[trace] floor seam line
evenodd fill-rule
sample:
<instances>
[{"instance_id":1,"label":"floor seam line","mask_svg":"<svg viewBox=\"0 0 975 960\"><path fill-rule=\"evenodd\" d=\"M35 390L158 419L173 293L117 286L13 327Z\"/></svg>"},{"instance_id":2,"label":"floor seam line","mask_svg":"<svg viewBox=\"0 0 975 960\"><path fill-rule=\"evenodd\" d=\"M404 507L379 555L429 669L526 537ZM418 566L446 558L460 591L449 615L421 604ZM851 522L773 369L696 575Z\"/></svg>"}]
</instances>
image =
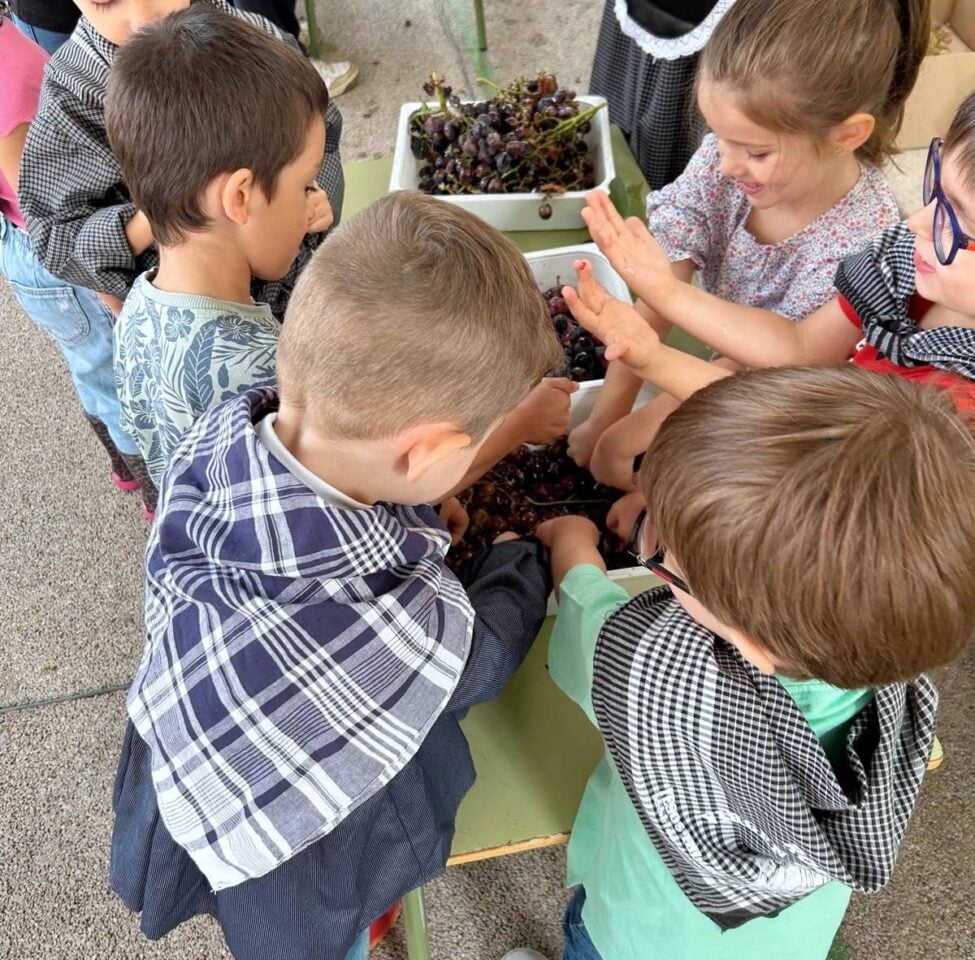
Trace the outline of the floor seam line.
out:
<instances>
[{"instance_id":1,"label":"floor seam line","mask_svg":"<svg viewBox=\"0 0 975 960\"><path fill-rule=\"evenodd\" d=\"M127 682L70 692L52 697L20 701L7 704L0 704L0 716L25 710L36 709L63 703L93 698L123 691L128 689L131 683Z\"/></svg>"}]
</instances>

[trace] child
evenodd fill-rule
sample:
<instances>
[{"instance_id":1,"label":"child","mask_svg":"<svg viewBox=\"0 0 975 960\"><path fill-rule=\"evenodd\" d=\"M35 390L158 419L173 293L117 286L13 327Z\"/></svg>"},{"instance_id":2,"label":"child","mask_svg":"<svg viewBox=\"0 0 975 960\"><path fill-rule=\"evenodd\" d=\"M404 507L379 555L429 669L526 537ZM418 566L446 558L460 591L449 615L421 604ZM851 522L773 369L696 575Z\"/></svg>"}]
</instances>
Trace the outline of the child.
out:
<instances>
[{"instance_id":1,"label":"child","mask_svg":"<svg viewBox=\"0 0 975 960\"><path fill-rule=\"evenodd\" d=\"M450 849L456 811L475 774L459 721L472 704L495 697L522 659L545 615L550 581L535 540L498 544L476 561L468 579L470 599L443 562L450 539L430 506L461 486L486 438L561 356L544 303L523 257L498 232L464 210L414 192L396 192L341 225L317 252L298 282L283 325L278 356L278 389L252 390L205 414L184 437L168 467L147 552L147 645L128 699L129 723L116 782L110 883L129 906L142 912L142 931L155 939L199 912L217 914L236 960L328 960L364 956L361 932L406 892L442 871Z\"/></svg>"},{"instance_id":2,"label":"child","mask_svg":"<svg viewBox=\"0 0 975 960\"><path fill-rule=\"evenodd\" d=\"M140 30L115 54L104 112L109 141L134 203L145 214L159 250L159 265L137 278L119 316L115 334L116 373L125 429L136 439L154 483L158 484L179 437L209 408L249 388L273 384L279 325L268 305L250 300L251 277L271 282L287 275L322 194L316 182L326 144L322 117L329 103L326 87L310 62L290 45L206 3L197 3ZM253 117L264 116L262 137L252 136Z\"/></svg>"},{"instance_id":3,"label":"child","mask_svg":"<svg viewBox=\"0 0 975 960\"><path fill-rule=\"evenodd\" d=\"M838 363L851 358L858 367L913 379L928 380L949 390L959 407L975 408L975 162L975 92L960 105L944 141L936 137L930 147L923 189L924 206L907 220L883 231L868 249L843 261L835 275L839 295L796 325L768 310L732 304L675 279L663 251L638 220L623 221L606 196L591 196L585 216L601 248L637 294L662 315L741 365L752 367ZM609 343L607 355L620 357L634 372L680 399L728 372L662 346L656 334L630 306L611 299L594 283L589 266L581 263L579 295L567 290L567 299L580 321Z\"/></svg>"},{"instance_id":4,"label":"child","mask_svg":"<svg viewBox=\"0 0 975 960\"><path fill-rule=\"evenodd\" d=\"M676 277L689 282L697 272L702 288L723 299L768 309L798 321L834 296L833 279L838 262L861 249L878 230L897 222L898 213L891 191L876 168L890 155L907 97L925 53L930 24L928 0L857 0L847 3L824 3L819 0L739 0L717 25L702 54L696 95L711 131L679 180L648 198L649 228L663 247ZM639 383L621 364L612 365L591 415L570 437L570 454L603 482L628 491L634 489L633 458L644 451L661 419L677 405L669 398L660 398L630 414ZM664 337L670 325L646 303L640 310ZM823 43L828 36L843 37L843 43Z\"/></svg>"},{"instance_id":5,"label":"child","mask_svg":"<svg viewBox=\"0 0 975 960\"><path fill-rule=\"evenodd\" d=\"M132 201L106 136L104 109L109 70L117 50L139 27L189 6L191 0L156 0L147 6L140 0L75 0L83 15L70 39L51 60L45 75L39 110L27 137L21 171L20 201L39 258L53 274L108 295L116 313L138 275L159 265L149 222ZM276 317L281 318L297 274L321 239L320 233L331 220L330 202L337 221L341 210L344 188L339 151L342 118L331 102L326 113L326 150L319 175L321 217L311 224L301 246L301 253L284 280L254 284L253 299L267 303ZM282 35L262 17L237 11L222 0L196 0L209 3L278 37ZM252 139L259 142L265 135L267 114L261 113L253 116ZM169 159L159 156L160 165L165 168Z\"/></svg>"},{"instance_id":6,"label":"child","mask_svg":"<svg viewBox=\"0 0 975 960\"><path fill-rule=\"evenodd\" d=\"M843 367L747 371L696 393L665 421L647 453L640 479L648 508L633 545L641 563L669 583L633 598L606 577L595 527L583 518L561 518L540 526L537 536L549 545L560 599L548 657L553 678L586 712L603 736L607 751L587 785L568 850L568 883L580 885L565 915L566 959L740 960L768 957L825 960L854 888L868 893L885 887L917 796L934 733L938 694L923 672L958 657L972 636L975 619L975 439L944 393L919 384Z\"/></svg>"},{"instance_id":7,"label":"child","mask_svg":"<svg viewBox=\"0 0 975 960\"><path fill-rule=\"evenodd\" d=\"M135 445L122 429L112 367L112 314L90 289L74 287L50 274L36 257L16 197L20 158L28 125L36 111L46 58L42 49L22 35L5 16L6 5L0 1L0 85L4 92L0 100L0 274L5 275L17 300L34 323L54 338L64 357L87 420L110 458L112 483L124 492L138 488L138 477L145 479L145 469Z\"/></svg>"},{"instance_id":8,"label":"child","mask_svg":"<svg viewBox=\"0 0 975 960\"><path fill-rule=\"evenodd\" d=\"M124 426L137 441L157 486L180 436L209 408L251 387L272 384L279 326L267 304L250 303L250 277L271 281L286 274L322 195L315 181L322 153L327 90L311 63L293 48L207 4L197 3L139 31L115 55L106 104L106 123L110 142L134 201L145 214L159 247L160 267L138 277L123 307L116 329L116 372ZM538 392L555 400L529 405L538 414L553 403L564 412L555 436L568 425L568 392L546 388ZM510 438L495 460L522 441L555 439L536 423L529 432ZM266 137L256 141L249 132L254 114L266 114Z\"/></svg>"}]
</instances>

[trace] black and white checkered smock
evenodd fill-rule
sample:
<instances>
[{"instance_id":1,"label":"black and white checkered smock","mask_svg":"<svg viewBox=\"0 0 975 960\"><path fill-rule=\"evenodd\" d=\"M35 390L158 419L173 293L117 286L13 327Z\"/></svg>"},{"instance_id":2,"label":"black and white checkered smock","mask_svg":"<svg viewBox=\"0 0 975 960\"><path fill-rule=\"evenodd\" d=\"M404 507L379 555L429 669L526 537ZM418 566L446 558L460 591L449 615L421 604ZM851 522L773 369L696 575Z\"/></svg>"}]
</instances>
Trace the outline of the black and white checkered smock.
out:
<instances>
[{"instance_id":1,"label":"black and white checkered smock","mask_svg":"<svg viewBox=\"0 0 975 960\"><path fill-rule=\"evenodd\" d=\"M606 97L611 121L622 129L651 189L660 189L679 175L699 144L705 128L692 101L693 80L700 51L719 20L733 4L735 0L718 0L696 25L686 23L687 32L677 36L662 36L649 31L631 15L627 0L606 0L594 58L590 86L591 93ZM647 15L673 25L674 18L663 11L648 9ZM640 0L642 8L654 8L652 0Z\"/></svg>"},{"instance_id":2,"label":"black and white checkered smock","mask_svg":"<svg viewBox=\"0 0 975 960\"><path fill-rule=\"evenodd\" d=\"M21 165L19 201L39 259L52 272L69 282L124 298L139 274L158 265L158 255L154 247L134 259L123 231L135 211L118 164L108 144L104 115L107 78L116 49L83 16L69 40L57 51L46 68L37 115L29 129ZM339 148L343 119L331 101L326 112L326 151L318 181L329 197L338 222L345 191ZM321 241L322 235L307 235L291 272L282 280L252 285L254 300L267 302L280 320L300 268ZM236 10L221 0L194 0L208 2L274 35L294 43L261 16ZM260 117L254 117L254 138L262 137Z\"/></svg>"},{"instance_id":3,"label":"black and white checkered smock","mask_svg":"<svg viewBox=\"0 0 975 960\"><path fill-rule=\"evenodd\" d=\"M834 879L866 893L886 885L920 787L935 730L937 694L928 678L878 688L871 704L854 719L847 738L846 756L849 773L842 784L798 707L783 686L748 663L737 650L693 621L664 586L640 595L607 620L597 641L592 699L599 728L652 843L689 899L724 930L760 915L771 915Z\"/></svg>"},{"instance_id":4,"label":"black and white checkered smock","mask_svg":"<svg viewBox=\"0 0 975 960\"><path fill-rule=\"evenodd\" d=\"M914 263L914 236L902 221L882 232L865 250L842 261L837 270L835 284L839 293L847 299L859 317L866 341L891 362L903 367L930 365L975 381L975 328L956 326L945 326L923 329L909 316L910 302L916 291L916 271Z\"/></svg>"}]
</instances>

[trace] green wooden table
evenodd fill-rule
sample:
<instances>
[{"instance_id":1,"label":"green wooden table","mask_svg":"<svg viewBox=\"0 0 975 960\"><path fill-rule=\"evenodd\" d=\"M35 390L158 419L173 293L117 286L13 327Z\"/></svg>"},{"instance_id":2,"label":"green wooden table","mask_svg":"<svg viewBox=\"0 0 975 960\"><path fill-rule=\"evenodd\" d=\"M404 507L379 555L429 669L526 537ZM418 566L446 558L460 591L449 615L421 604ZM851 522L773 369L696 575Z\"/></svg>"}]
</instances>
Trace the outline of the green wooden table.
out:
<instances>
[{"instance_id":1,"label":"green wooden table","mask_svg":"<svg viewBox=\"0 0 975 960\"><path fill-rule=\"evenodd\" d=\"M460 807L449 866L560 843L567 840L585 784L601 753L600 737L579 708L560 692L549 677L546 665L548 643L554 618L548 618L527 659L497 700L473 708L463 724L479 777ZM342 216L350 216L387 192L391 167L391 158L345 165L346 191ZM647 185L619 130L613 128L613 143L617 177L611 192L617 207L627 215L644 215ZM403 909L409 960L430 960L422 888L404 897ZM589 242L588 232L582 228L569 231L544 230L512 233L508 236L523 252ZM670 341L700 354L703 347L676 334ZM648 587L647 577L622 582L633 593Z\"/></svg>"}]
</instances>

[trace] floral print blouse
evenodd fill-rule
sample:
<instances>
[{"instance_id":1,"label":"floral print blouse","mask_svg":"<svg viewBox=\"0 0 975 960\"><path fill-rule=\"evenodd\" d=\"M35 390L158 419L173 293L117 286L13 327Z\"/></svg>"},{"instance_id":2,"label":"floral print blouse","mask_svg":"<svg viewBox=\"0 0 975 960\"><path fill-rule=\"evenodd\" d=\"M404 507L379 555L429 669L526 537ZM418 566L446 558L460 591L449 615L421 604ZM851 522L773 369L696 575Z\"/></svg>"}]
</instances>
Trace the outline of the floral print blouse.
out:
<instances>
[{"instance_id":1,"label":"floral print blouse","mask_svg":"<svg viewBox=\"0 0 975 960\"><path fill-rule=\"evenodd\" d=\"M648 196L648 227L673 262L690 258L696 263L702 288L726 300L773 311L794 320L802 319L835 295L834 276L840 260L863 249L874 236L900 219L891 189L876 168L862 164L859 180L839 202L789 238L774 244L760 243L745 227L752 204L733 181L721 175L716 135L708 134L679 179Z\"/></svg>"},{"instance_id":2,"label":"floral print blouse","mask_svg":"<svg viewBox=\"0 0 975 960\"><path fill-rule=\"evenodd\" d=\"M243 305L200 296L162 292L153 287L151 271L137 278L117 322L115 332L115 377L121 409L121 426L137 444L151 476L157 487L174 449L185 432L208 410L253 387L275 384L276 352L280 326L267 304Z\"/></svg>"}]
</instances>

